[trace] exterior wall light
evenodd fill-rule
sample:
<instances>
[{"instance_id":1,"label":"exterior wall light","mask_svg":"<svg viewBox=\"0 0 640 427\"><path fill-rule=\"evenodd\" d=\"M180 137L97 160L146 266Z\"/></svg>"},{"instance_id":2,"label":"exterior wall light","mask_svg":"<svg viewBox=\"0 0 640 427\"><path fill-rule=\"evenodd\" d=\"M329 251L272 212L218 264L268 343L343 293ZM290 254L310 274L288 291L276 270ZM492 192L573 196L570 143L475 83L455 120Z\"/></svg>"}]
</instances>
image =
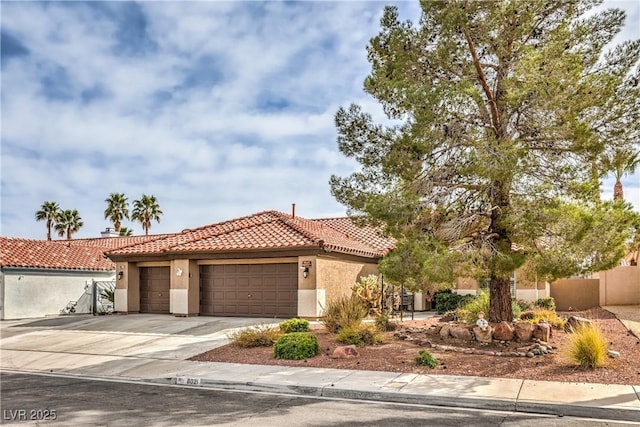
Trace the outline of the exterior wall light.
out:
<instances>
[{"instance_id":1,"label":"exterior wall light","mask_svg":"<svg viewBox=\"0 0 640 427\"><path fill-rule=\"evenodd\" d=\"M117 274L118 280L122 279L124 274L124 272L123 271L119 271Z\"/></svg>"},{"instance_id":2,"label":"exterior wall light","mask_svg":"<svg viewBox=\"0 0 640 427\"><path fill-rule=\"evenodd\" d=\"M303 276L304 278L308 278L309 274L309 267L302 267L303 272Z\"/></svg>"}]
</instances>

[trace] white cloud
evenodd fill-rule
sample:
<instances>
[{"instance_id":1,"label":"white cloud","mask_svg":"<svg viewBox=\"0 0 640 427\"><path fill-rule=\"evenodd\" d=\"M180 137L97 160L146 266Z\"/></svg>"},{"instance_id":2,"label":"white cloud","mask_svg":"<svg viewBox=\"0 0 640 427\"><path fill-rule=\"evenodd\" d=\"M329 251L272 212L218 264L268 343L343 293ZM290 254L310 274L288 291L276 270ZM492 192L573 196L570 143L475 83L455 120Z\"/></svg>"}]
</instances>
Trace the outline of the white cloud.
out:
<instances>
[{"instance_id":1,"label":"white cloud","mask_svg":"<svg viewBox=\"0 0 640 427\"><path fill-rule=\"evenodd\" d=\"M364 46L379 31L379 21L385 2L142 2L138 4L114 2L3 2L2 28L23 44L30 54L2 61L2 235L44 238L44 225L34 223L34 213L45 200L55 200L64 208L78 208L85 224L78 237L93 237L110 224L103 218L104 200L111 192L125 192L131 202L145 193L157 195L164 214L160 224L152 224L152 232L170 232L269 209L289 211L294 201L299 215L310 217L343 215L346 210L331 197L328 182L331 174L346 175L357 167L354 161L346 158L337 150L334 115L338 107L355 101L379 121L387 121L381 107L363 92L362 83L369 70ZM625 192L640 211L638 175L626 178ZM401 2L401 15L417 20L418 2ZM627 7L637 18L639 9ZM140 225L125 224L140 232Z\"/></svg>"}]
</instances>

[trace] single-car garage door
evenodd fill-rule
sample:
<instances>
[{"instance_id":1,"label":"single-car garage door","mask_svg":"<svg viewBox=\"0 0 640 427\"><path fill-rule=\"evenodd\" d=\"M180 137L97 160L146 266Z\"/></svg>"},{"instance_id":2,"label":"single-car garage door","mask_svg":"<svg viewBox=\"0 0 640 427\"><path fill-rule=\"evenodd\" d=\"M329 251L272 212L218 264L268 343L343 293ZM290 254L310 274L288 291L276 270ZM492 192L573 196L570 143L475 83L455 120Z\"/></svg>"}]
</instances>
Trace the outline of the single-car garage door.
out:
<instances>
[{"instance_id":1,"label":"single-car garage door","mask_svg":"<svg viewBox=\"0 0 640 427\"><path fill-rule=\"evenodd\" d=\"M298 277L297 264L286 264L252 264L204 265L200 266L200 315L207 315L262 317L291 317L297 315L297 283Z\"/></svg>"},{"instance_id":2,"label":"single-car garage door","mask_svg":"<svg viewBox=\"0 0 640 427\"><path fill-rule=\"evenodd\" d=\"M166 314L170 313L170 267L140 267L140 313L151 313Z\"/></svg>"}]
</instances>

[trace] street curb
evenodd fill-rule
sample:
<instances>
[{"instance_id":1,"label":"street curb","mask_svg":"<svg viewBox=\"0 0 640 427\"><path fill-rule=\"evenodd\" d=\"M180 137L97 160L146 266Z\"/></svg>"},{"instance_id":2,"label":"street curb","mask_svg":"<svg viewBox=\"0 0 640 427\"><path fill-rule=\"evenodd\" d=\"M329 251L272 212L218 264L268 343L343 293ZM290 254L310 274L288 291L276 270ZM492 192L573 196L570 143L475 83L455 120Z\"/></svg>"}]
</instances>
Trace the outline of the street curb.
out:
<instances>
[{"instance_id":1,"label":"street curb","mask_svg":"<svg viewBox=\"0 0 640 427\"><path fill-rule=\"evenodd\" d=\"M617 408L607 408L595 407L584 405L546 403L524 402L518 402L516 412L523 412L563 416L570 416L591 419L605 419L632 422L640 422L640 410Z\"/></svg>"},{"instance_id":2,"label":"street curb","mask_svg":"<svg viewBox=\"0 0 640 427\"><path fill-rule=\"evenodd\" d=\"M369 401L445 407L504 411L522 413L530 413L560 416L569 416L581 418L596 418L632 422L640 422L640 410L619 408L604 408L571 404L559 404L550 402L538 403L537 402L500 399L474 398L443 396L433 396L410 393L389 392L381 391L368 391L338 388L331 386L289 385L279 385L263 383L252 381L244 382L225 380L212 380L203 378L197 387L222 389L232 391L245 391L284 394L300 396ZM165 378L158 382L176 384L175 378ZM156 382L152 380L145 380L149 382Z\"/></svg>"}]
</instances>

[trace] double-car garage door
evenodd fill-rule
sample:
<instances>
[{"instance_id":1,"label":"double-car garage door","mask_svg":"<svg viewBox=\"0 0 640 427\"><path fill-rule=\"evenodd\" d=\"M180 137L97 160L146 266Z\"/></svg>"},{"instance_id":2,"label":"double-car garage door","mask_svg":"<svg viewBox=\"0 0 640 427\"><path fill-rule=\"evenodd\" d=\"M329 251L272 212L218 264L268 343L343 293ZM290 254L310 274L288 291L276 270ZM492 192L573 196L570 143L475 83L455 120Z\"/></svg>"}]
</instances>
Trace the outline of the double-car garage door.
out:
<instances>
[{"instance_id":1,"label":"double-car garage door","mask_svg":"<svg viewBox=\"0 0 640 427\"><path fill-rule=\"evenodd\" d=\"M264 317L291 317L297 315L298 272L296 263L282 263L278 264L242 264L200 265L200 315Z\"/></svg>"}]
</instances>

